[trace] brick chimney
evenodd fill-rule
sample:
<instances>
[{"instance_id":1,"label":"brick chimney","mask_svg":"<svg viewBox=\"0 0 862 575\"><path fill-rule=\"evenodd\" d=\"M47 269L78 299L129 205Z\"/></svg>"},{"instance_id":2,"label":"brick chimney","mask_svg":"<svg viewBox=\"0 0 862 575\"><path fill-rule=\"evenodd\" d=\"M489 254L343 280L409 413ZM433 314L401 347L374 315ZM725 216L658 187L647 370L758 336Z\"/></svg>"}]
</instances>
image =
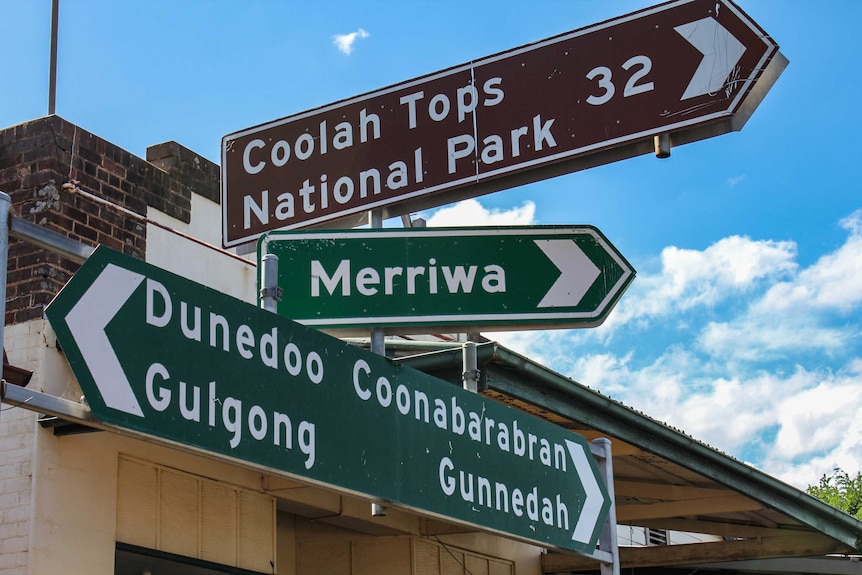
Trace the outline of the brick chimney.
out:
<instances>
[{"instance_id":1,"label":"brick chimney","mask_svg":"<svg viewBox=\"0 0 862 575\"><path fill-rule=\"evenodd\" d=\"M137 258L145 259L147 228L145 218L149 206L186 223L191 219L191 191L218 202L219 166L170 141L147 149L148 162L54 115L0 130L0 189L12 197L12 214L90 245L103 244ZM5 321L8 325L42 317L44 308L77 269L78 265L57 255L22 241L11 239L9 250L6 313ZM81 190L105 201L95 200L75 190Z\"/></svg>"}]
</instances>

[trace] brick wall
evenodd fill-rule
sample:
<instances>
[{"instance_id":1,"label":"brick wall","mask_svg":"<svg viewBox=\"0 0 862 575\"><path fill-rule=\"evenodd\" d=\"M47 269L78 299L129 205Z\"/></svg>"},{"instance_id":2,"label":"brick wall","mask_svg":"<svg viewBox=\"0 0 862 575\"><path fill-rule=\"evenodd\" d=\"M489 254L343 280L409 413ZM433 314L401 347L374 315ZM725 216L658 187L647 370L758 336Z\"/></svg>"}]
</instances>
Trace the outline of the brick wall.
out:
<instances>
[{"instance_id":1,"label":"brick wall","mask_svg":"<svg viewBox=\"0 0 862 575\"><path fill-rule=\"evenodd\" d=\"M171 177L171 189L185 197L190 190L216 203L220 203L220 168L218 164L213 163L175 142L172 141L148 147L146 155L147 161L169 173Z\"/></svg>"},{"instance_id":2,"label":"brick wall","mask_svg":"<svg viewBox=\"0 0 862 575\"><path fill-rule=\"evenodd\" d=\"M103 244L143 260L147 248L146 221L132 214L146 216L148 207L155 208L183 222L190 223L192 192L218 202L220 167L172 141L149 148L146 161L54 115L0 130L0 189L12 197L12 214L90 245ZM34 370L33 386L38 388L44 364L27 356L25 347L45 351L36 326L44 326L41 320L44 308L78 268L77 264L23 241L11 239L9 247L5 345L12 363ZM5 409L0 416L0 573L27 574L32 490L32 462L36 429L35 413L24 409ZM104 201L97 200L75 191L79 189Z\"/></svg>"},{"instance_id":3,"label":"brick wall","mask_svg":"<svg viewBox=\"0 0 862 575\"><path fill-rule=\"evenodd\" d=\"M146 226L144 221L131 215L124 210L145 216L149 206L186 223L190 221L192 191L218 202L219 167L172 141L151 147L147 154L153 161L144 160L56 116L49 116L0 131L0 189L11 196L13 214L90 245L103 244L138 258L143 258L146 251ZM77 269L77 264L21 241L10 240L6 311L6 324L18 323L43 316L43 309ZM114 205L106 205L78 193L64 184L74 182L77 188L106 200Z\"/></svg>"},{"instance_id":4,"label":"brick wall","mask_svg":"<svg viewBox=\"0 0 862 575\"><path fill-rule=\"evenodd\" d=\"M34 439L35 413L21 409L5 409L0 416L0 572L9 575L23 574L27 573L31 506L31 461Z\"/></svg>"}]
</instances>

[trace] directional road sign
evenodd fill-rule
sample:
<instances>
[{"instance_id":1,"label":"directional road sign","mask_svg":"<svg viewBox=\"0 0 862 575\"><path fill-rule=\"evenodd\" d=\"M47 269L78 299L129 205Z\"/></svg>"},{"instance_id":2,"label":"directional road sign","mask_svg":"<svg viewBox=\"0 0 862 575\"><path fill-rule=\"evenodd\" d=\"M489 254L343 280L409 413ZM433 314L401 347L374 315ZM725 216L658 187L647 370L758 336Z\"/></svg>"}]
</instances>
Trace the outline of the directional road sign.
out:
<instances>
[{"instance_id":1,"label":"directional road sign","mask_svg":"<svg viewBox=\"0 0 862 575\"><path fill-rule=\"evenodd\" d=\"M279 286L284 290L277 309L279 314L316 328L336 330L341 334L366 333L369 327L380 327L391 333L428 333L456 327L461 331L479 331L581 327L591 327L601 324L634 277L635 270L596 228L589 226L520 226L464 228L357 230L330 232L271 232L260 241L260 254L269 253L279 255Z\"/></svg>"},{"instance_id":2,"label":"directional road sign","mask_svg":"<svg viewBox=\"0 0 862 575\"><path fill-rule=\"evenodd\" d=\"M484 397L389 360L140 261L102 247L91 256L46 311L96 419L104 425L192 449L269 472L547 546L585 552L593 549L610 502L587 443L581 436Z\"/></svg>"},{"instance_id":3,"label":"directional road sign","mask_svg":"<svg viewBox=\"0 0 862 575\"><path fill-rule=\"evenodd\" d=\"M385 216L398 215L654 151L653 137L669 133L674 146L740 129L787 63L774 40L729 0L676 0L588 27L225 136L222 147L222 198L225 247L246 243L267 231L310 227L374 209L383 209Z\"/></svg>"}]
</instances>

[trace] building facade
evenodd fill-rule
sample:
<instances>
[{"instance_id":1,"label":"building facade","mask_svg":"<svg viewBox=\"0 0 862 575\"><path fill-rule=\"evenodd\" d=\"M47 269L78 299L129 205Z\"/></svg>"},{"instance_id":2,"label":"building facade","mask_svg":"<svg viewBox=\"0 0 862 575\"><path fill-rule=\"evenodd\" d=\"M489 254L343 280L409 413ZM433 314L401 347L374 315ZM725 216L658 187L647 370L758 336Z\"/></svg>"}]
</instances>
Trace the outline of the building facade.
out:
<instances>
[{"instance_id":1,"label":"building facade","mask_svg":"<svg viewBox=\"0 0 862 575\"><path fill-rule=\"evenodd\" d=\"M192 573L360 574L364 573L528 575L600 569L595 559L572 559L531 544L394 508L373 516L370 501L171 445L103 431L26 408L4 405L0 422L0 571L14 575L70 572L91 574ZM620 460L615 469L617 507L630 550L621 566L631 568L700 564L708 561L854 552L862 546L862 526L822 505L650 419L490 343L482 366L484 394L588 437L611 437ZM13 215L91 246L102 244L245 301L257 302L256 263L220 248L219 166L172 141L149 148L144 160L54 115L0 131L0 189L11 195ZM20 239L9 244L5 347L10 364L33 372L26 388L86 408L86 402L43 311L78 268L80 263ZM421 355L423 343L405 341L395 346L407 363L458 385L457 349ZM527 389L564 390L550 405ZM667 552L672 543L699 543L681 551ZM594 404L589 413L576 411L586 400ZM637 549L660 549L650 554Z\"/></svg>"}]
</instances>

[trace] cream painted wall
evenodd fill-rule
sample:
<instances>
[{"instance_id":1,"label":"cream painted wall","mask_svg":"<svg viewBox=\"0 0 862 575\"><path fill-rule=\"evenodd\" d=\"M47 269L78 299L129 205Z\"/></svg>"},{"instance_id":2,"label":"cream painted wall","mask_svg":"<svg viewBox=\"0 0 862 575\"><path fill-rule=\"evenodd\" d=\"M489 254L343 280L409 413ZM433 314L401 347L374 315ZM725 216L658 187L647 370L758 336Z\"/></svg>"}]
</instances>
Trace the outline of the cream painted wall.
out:
<instances>
[{"instance_id":1,"label":"cream painted wall","mask_svg":"<svg viewBox=\"0 0 862 575\"><path fill-rule=\"evenodd\" d=\"M247 302L257 304L257 268L254 260L256 256L253 252L248 260L232 257L219 249L202 245L150 223L147 227L147 262ZM215 247L221 246L221 211L219 205L196 194L192 194L192 219L189 225L151 208L148 209L148 218L172 229L199 239Z\"/></svg>"},{"instance_id":2,"label":"cream painted wall","mask_svg":"<svg viewBox=\"0 0 862 575\"><path fill-rule=\"evenodd\" d=\"M32 533L40 523L34 519L45 500L37 496L37 477L41 476L39 468L46 460L39 461L40 446L38 441L40 434L36 413L22 408L10 408L4 405L0 423L0 502L0 571L14 575L40 572L34 571L33 563L39 560L39 550L33 545L40 535ZM4 344L11 364L34 372L27 388L78 401L81 396L80 390L61 354L57 352L52 330L45 320L35 320L5 327Z\"/></svg>"},{"instance_id":3,"label":"cream painted wall","mask_svg":"<svg viewBox=\"0 0 862 575\"><path fill-rule=\"evenodd\" d=\"M29 574L67 573L71 565L76 572L92 575L112 575L114 566L117 462L116 436L104 432L62 437L55 437L50 430L41 429L36 432L36 446L33 464L33 498Z\"/></svg>"},{"instance_id":4,"label":"cream painted wall","mask_svg":"<svg viewBox=\"0 0 862 575\"><path fill-rule=\"evenodd\" d=\"M294 515L282 512L277 512L277 535L276 551L278 571L278 575L296 575L296 523L297 519Z\"/></svg>"},{"instance_id":5,"label":"cream painted wall","mask_svg":"<svg viewBox=\"0 0 862 575\"><path fill-rule=\"evenodd\" d=\"M5 405L0 418L0 572L9 575L25 575L29 561L32 490L32 458L35 424L35 414L24 409L9 409Z\"/></svg>"},{"instance_id":6,"label":"cream painted wall","mask_svg":"<svg viewBox=\"0 0 862 575\"><path fill-rule=\"evenodd\" d=\"M438 536L439 540L445 544L464 549L472 550L489 556L505 558L515 563L515 573L519 575L528 574L542 574L541 560L542 548L527 544L482 533L469 533L467 534L443 535Z\"/></svg>"},{"instance_id":7,"label":"cream painted wall","mask_svg":"<svg viewBox=\"0 0 862 575\"><path fill-rule=\"evenodd\" d=\"M31 518L29 574L66 573L70 564L75 566L74 572L92 575L114 575L114 546L118 538L117 526L118 462L121 455L208 480L212 484L222 485L233 490L238 489L261 498L270 498L263 490L263 475L246 469L109 432L98 432L57 437L50 430L40 429L36 432L35 458L33 464L33 501ZM285 527L279 526L280 548L290 550L292 533L287 522ZM261 556L274 556L274 540L268 548L265 540L250 542ZM197 528L200 519L191 517L189 530ZM292 566L289 562L279 573L292 574Z\"/></svg>"},{"instance_id":8,"label":"cream painted wall","mask_svg":"<svg viewBox=\"0 0 862 575\"><path fill-rule=\"evenodd\" d=\"M0 564L4 573L39 574L68 572L69 565L75 565L75 572L91 575L112 575L114 571L114 553L116 537L118 457L122 453L266 496L262 475L250 470L109 432L98 432L56 437L51 430L41 428L36 422L36 413L19 408L3 412L4 432L0 438L3 442L4 471L16 473L16 483L11 476L3 480L3 486L17 489L13 505L3 511L3 525L12 525L15 531L0 552ZM58 349L53 331L45 320L35 320L6 327L5 340L11 364L34 371L28 388L74 401L80 401L81 391L63 355ZM7 433L11 425L16 430L15 434Z\"/></svg>"}]
</instances>

